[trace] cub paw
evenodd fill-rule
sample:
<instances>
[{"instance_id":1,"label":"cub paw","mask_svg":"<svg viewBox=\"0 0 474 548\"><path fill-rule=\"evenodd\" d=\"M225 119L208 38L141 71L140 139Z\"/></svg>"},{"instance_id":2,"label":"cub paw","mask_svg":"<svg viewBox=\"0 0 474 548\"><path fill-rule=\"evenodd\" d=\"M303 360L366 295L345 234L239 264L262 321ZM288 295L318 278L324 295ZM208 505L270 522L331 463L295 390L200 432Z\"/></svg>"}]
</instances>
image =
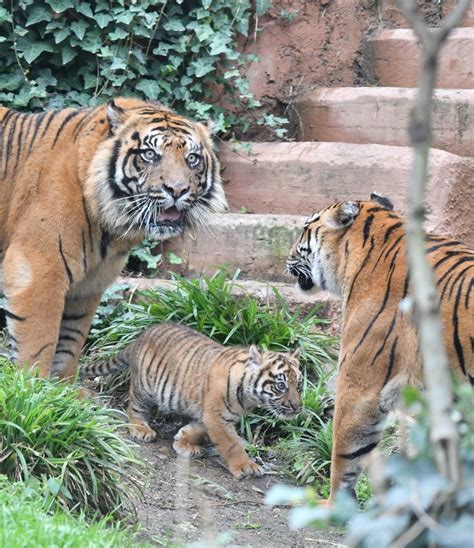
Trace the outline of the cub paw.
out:
<instances>
[{"instance_id":1,"label":"cub paw","mask_svg":"<svg viewBox=\"0 0 474 548\"><path fill-rule=\"evenodd\" d=\"M136 424L131 427L130 434L131 439L135 441L139 441L147 443L154 441L157 437L157 433L147 425L140 425Z\"/></svg>"},{"instance_id":2,"label":"cub paw","mask_svg":"<svg viewBox=\"0 0 474 548\"><path fill-rule=\"evenodd\" d=\"M202 454L203 448L195 443L190 442L187 433L183 427L174 437L173 448L179 456L188 458Z\"/></svg>"},{"instance_id":3,"label":"cub paw","mask_svg":"<svg viewBox=\"0 0 474 548\"><path fill-rule=\"evenodd\" d=\"M248 461L234 465L230 465L229 469L233 476L237 479L241 479L245 477L252 476L256 476L260 477L264 475L265 471L261 466L249 459Z\"/></svg>"}]
</instances>

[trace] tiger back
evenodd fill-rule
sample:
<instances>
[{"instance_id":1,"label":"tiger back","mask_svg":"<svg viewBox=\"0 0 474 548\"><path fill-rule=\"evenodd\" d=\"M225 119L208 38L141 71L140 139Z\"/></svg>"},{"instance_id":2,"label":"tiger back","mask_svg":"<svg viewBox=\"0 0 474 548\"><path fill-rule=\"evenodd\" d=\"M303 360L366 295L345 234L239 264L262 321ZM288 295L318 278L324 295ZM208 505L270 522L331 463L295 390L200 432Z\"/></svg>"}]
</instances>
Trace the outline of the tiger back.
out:
<instances>
[{"instance_id":1,"label":"tiger back","mask_svg":"<svg viewBox=\"0 0 474 548\"><path fill-rule=\"evenodd\" d=\"M288 269L303 290L326 289L342 298L343 322L334 421L334 439L331 469L331 498L339 488L353 489L360 471L360 462L380 441L384 417L397 405L400 391L406 385L422 385L422 370L417 336L410 312L405 312L402 304L407 302L411 290L406 259L406 232L404 218L394 210L389 199L373 194L370 201L338 202L311 216L306 223L302 233L290 252L287 263ZM426 252L434 272L445 343L451 368L460 380L474 384L474 323L473 298L474 252L461 243L444 237L428 234L426 238Z\"/></svg>"},{"instance_id":2,"label":"tiger back","mask_svg":"<svg viewBox=\"0 0 474 548\"><path fill-rule=\"evenodd\" d=\"M260 351L254 346L248 348L224 347L205 336L179 324L166 323L149 328L141 336L108 362L93 364L80 370L82 378L107 374L129 367L131 371L130 394L128 410L132 438L143 441L153 441L157 435L150 425L153 407L187 416L194 419L176 434L173 446L177 453L184 456L201 454L203 438L209 437L235 477L263 474L262 468L248 457L234 426L246 413L259 406L264 406L270 409L275 416L287 419L293 418L301 409L301 374L299 370L298 350L291 354L278 352Z\"/></svg>"},{"instance_id":3,"label":"tiger back","mask_svg":"<svg viewBox=\"0 0 474 548\"><path fill-rule=\"evenodd\" d=\"M227 207L210 132L204 124L194 122L156 103L132 99L118 98L110 103L91 108L54 110L29 114L0 107L0 260L2 264L6 314L11 357L21 365L36 366L43 377L53 373L70 380L74 377L78 358L103 291L121 271L130 249L145 237L159 241L179 235L189 226L202 226L209 216Z\"/></svg>"}]
</instances>

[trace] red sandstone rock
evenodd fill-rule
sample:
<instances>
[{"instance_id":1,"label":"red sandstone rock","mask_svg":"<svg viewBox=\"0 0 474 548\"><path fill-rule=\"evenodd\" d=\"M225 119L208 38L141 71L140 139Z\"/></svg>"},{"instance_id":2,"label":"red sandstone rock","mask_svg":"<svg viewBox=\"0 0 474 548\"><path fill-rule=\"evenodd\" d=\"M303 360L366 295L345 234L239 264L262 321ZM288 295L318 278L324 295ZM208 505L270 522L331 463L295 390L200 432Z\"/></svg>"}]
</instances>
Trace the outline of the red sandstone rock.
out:
<instances>
[{"instance_id":1,"label":"red sandstone rock","mask_svg":"<svg viewBox=\"0 0 474 548\"><path fill-rule=\"evenodd\" d=\"M397 208L404 209L406 201L406 191L413 158L412 151L409 147L392 146L372 144L368 145L324 142L303 142L299 143L256 143L252 145L253 155L235 154L230 146L224 146L219 155L225 168L224 177L228 182L226 192L232 211L240 211L242 207L249 213L287 213L308 216L313 212L337 200L366 199L373 190L390 197ZM442 232L460 237L474 244L474 235L472 231L472 205L474 201L473 170L472 161L441 150L432 149L430 154L429 175L430 207L433 213L430 217L431 226Z\"/></svg>"},{"instance_id":2,"label":"red sandstone rock","mask_svg":"<svg viewBox=\"0 0 474 548\"><path fill-rule=\"evenodd\" d=\"M414 88L379 87L323 88L317 89L297 101L296 105L301 121L301 140L310 140L355 143L373 143L404 146L408 144L407 129L409 117L416 91ZM434 98L432 123L434 140L433 146L460 155L470 156L474 154L474 89L465 90L437 89Z\"/></svg>"},{"instance_id":3,"label":"red sandstone rock","mask_svg":"<svg viewBox=\"0 0 474 548\"><path fill-rule=\"evenodd\" d=\"M369 40L373 50L374 66L374 74L381 86L416 87L420 69L419 62L419 47L413 31L406 29L383 30ZM473 61L474 45L474 28L458 28L452 32L442 50L437 86L441 88L460 88L465 89L474 88L474 65Z\"/></svg>"}]
</instances>

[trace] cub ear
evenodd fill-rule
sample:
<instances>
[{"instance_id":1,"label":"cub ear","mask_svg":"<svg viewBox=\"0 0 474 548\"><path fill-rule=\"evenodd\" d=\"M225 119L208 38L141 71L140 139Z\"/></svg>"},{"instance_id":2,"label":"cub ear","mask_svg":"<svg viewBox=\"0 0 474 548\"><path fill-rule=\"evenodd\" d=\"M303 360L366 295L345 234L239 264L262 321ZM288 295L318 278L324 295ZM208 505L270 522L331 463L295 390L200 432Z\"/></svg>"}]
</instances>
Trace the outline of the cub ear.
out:
<instances>
[{"instance_id":1,"label":"cub ear","mask_svg":"<svg viewBox=\"0 0 474 548\"><path fill-rule=\"evenodd\" d=\"M259 350L256 345L251 345L249 351L250 364L252 367L256 367L260 368L262 360L262 356Z\"/></svg>"},{"instance_id":2,"label":"cub ear","mask_svg":"<svg viewBox=\"0 0 474 548\"><path fill-rule=\"evenodd\" d=\"M326 218L326 224L330 227L336 229L340 229L348 227L352 224L354 220L358 215L360 211L360 206L355 202L342 202L328 211L328 214Z\"/></svg>"},{"instance_id":3,"label":"cub ear","mask_svg":"<svg viewBox=\"0 0 474 548\"><path fill-rule=\"evenodd\" d=\"M393 204L390 199L379 194L375 192L372 192L370 196L370 200L377 203L383 207L388 210L393 210L394 208Z\"/></svg>"},{"instance_id":4,"label":"cub ear","mask_svg":"<svg viewBox=\"0 0 474 548\"><path fill-rule=\"evenodd\" d=\"M107 116L110 128L111 134L115 134L120 126L126 121L127 117L126 113L121 107L117 105L113 99L108 103L107 112Z\"/></svg>"},{"instance_id":5,"label":"cub ear","mask_svg":"<svg viewBox=\"0 0 474 548\"><path fill-rule=\"evenodd\" d=\"M300 347L297 347L290 353L290 357L294 359L299 361L301 352L300 349Z\"/></svg>"}]
</instances>

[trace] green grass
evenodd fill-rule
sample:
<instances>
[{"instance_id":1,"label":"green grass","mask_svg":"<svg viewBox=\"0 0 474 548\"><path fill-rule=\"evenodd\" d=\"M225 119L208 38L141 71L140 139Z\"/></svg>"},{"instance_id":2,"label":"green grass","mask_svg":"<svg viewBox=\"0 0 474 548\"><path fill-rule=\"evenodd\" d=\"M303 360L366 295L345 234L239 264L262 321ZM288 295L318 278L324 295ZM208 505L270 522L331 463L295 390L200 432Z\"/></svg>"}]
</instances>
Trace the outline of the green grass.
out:
<instances>
[{"instance_id":1,"label":"green grass","mask_svg":"<svg viewBox=\"0 0 474 548\"><path fill-rule=\"evenodd\" d=\"M138 474L133 470L137 462L129 442L125 441L118 431L126 419L121 413L95 405L91 400L79 400L77 389L58 381L40 378L29 372L21 370L4 359L0 359L0 472L13 481L30 481L37 477L47 488L50 507L59 507L77 510L89 516L121 513L132 508L129 495L137 492L133 478Z\"/></svg>"},{"instance_id":2,"label":"green grass","mask_svg":"<svg viewBox=\"0 0 474 548\"><path fill-rule=\"evenodd\" d=\"M173 274L175 287L154 289L141 292L134 296L135 303L125 302L112 289L108 296L117 299L115 306L105 299L93 324L89 340L90 344L85 361L108 358L137 338L142 331L153 324L171 321L182 323L205 334L221 344L248 346L254 343L269 350L288 351L300 346L301 350L301 362L310 377L317 378L334 365L336 354L335 349L336 339L322 332L320 328L329 322L318 315L318 305L307 314L290 310L279 292L275 289L276 304L260 303L250 295L238 296L233 294L234 287L238 286L237 273L229 280L227 270L220 270L213 277L190 280ZM127 371L122 377L118 376L109 387L114 394L128 381ZM118 291L124 291L121 286Z\"/></svg>"},{"instance_id":3,"label":"green grass","mask_svg":"<svg viewBox=\"0 0 474 548\"><path fill-rule=\"evenodd\" d=\"M57 511L53 513L47 511L47 507L44 496L34 487L23 482L11 483L5 477L0 476L0 546L12 548L48 548L52 546L74 548L110 548L119 546L126 548L139 545L133 539L132 532L121 529L120 524L111 522L109 518L89 524L83 515L74 516L67 512Z\"/></svg>"}]
</instances>

